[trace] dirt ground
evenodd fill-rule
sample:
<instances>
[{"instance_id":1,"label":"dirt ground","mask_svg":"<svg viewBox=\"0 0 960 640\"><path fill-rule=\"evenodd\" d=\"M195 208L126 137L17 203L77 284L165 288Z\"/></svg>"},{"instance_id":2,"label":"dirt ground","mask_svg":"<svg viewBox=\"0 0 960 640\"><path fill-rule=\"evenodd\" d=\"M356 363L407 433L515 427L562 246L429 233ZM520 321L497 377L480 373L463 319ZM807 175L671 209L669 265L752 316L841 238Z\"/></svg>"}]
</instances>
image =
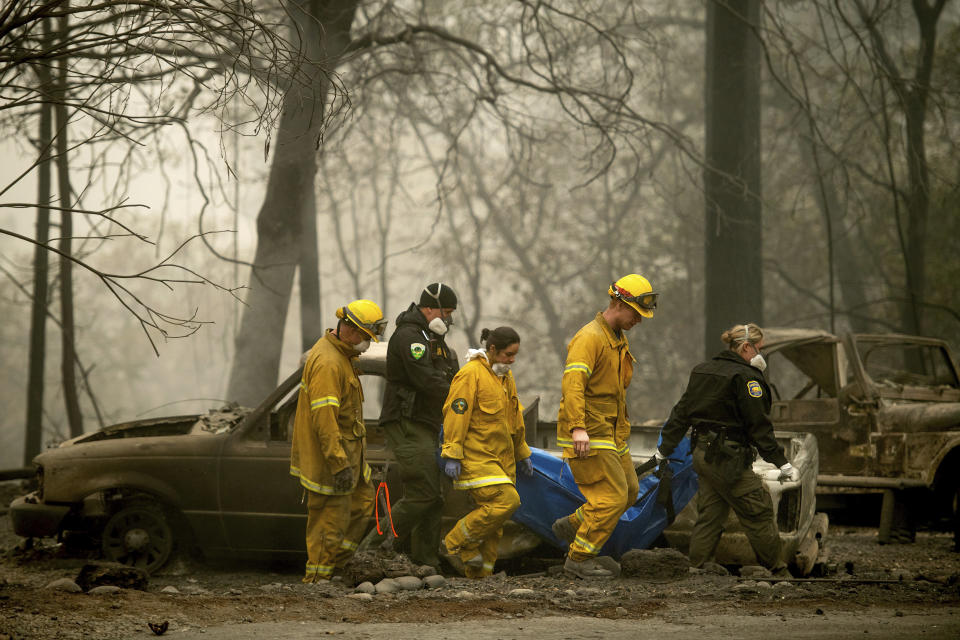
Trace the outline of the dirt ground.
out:
<instances>
[{"instance_id":1,"label":"dirt ground","mask_svg":"<svg viewBox=\"0 0 960 640\"><path fill-rule=\"evenodd\" d=\"M772 584L731 576L692 573L682 579L654 582L628 578L606 581L583 581L543 572L521 574L516 567L487 580L473 581L449 575L443 587L360 598L345 584L302 585L299 568L203 562L179 558L151 577L146 591L127 590L103 596L56 591L46 586L59 578L75 578L87 559L67 556L52 540L26 552L17 548L21 540L12 534L4 505L9 502L9 487L0 486L0 618L0 639L101 638L105 640L154 637L147 624L167 622L166 635L182 638L314 638L320 636L390 639L468 637L472 640L536 637L540 639L660 636L666 638L702 636L766 639L881 637L960 638L960 554L952 552L952 538L944 532L920 531L914 544L879 545L873 527L832 526L827 537L827 563L837 571L828 578Z\"/></svg>"}]
</instances>

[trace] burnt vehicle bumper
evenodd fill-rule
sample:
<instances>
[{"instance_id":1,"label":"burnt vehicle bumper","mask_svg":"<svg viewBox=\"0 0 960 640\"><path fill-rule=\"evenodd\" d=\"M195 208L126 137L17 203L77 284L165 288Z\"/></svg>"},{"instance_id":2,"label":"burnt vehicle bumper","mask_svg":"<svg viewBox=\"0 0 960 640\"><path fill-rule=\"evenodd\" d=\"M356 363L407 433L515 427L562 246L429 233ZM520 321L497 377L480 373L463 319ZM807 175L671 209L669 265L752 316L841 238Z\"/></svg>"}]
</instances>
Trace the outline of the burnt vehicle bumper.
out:
<instances>
[{"instance_id":1,"label":"burnt vehicle bumper","mask_svg":"<svg viewBox=\"0 0 960 640\"><path fill-rule=\"evenodd\" d=\"M9 513L14 532L20 537L43 537L52 536L57 534L64 519L71 509L70 505L53 505L40 502L35 493L32 493L15 499L10 505Z\"/></svg>"}]
</instances>

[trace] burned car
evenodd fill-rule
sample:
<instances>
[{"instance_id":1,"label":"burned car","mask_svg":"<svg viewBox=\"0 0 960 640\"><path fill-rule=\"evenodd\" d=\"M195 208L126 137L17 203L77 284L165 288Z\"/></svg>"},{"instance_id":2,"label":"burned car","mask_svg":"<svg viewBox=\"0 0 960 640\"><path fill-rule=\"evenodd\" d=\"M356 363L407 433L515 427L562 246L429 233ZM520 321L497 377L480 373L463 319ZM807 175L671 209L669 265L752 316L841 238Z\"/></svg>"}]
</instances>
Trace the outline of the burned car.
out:
<instances>
[{"instance_id":1,"label":"burned car","mask_svg":"<svg viewBox=\"0 0 960 640\"><path fill-rule=\"evenodd\" d=\"M907 502L923 516L956 518L960 480L960 384L957 364L946 342L930 338L893 334L846 334L841 337L822 331L799 329L767 329L763 349L769 364L767 373L774 395L771 417L776 429L814 433L820 446L818 490L823 502L866 493L882 493L879 541L890 541L895 516Z\"/></svg>"},{"instance_id":2,"label":"burned car","mask_svg":"<svg viewBox=\"0 0 960 640\"><path fill-rule=\"evenodd\" d=\"M152 571L165 564L175 547L196 548L209 555L240 554L305 557L304 538L306 516L300 484L289 473L291 440L301 373L298 369L255 409L230 407L206 414L143 420L115 425L65 442L36 456L37 491L12 502L10 512L15 533L25 537L77 537L98 540L104 558ZM370 464L387 457L381 443L371 442Z\"/></svg>"},{"instance_id":3,"label":"burned car","mask_svg":"<svg viewBox=\"0 0 960 640\"><path fill-rule=\"evenodd\" d=\"M58 536L65 540L94 540L105 558L153 571L166 563L175 548L197 548L209 556L258 556L303 561L306 516L301 486L289 473L290 446L300 378L300 371L293 373L255 409L228 407L205 414L142 420L115 425L68 441L35 457L37 491L13 502L10 513L16 534L26 537ZM555 518L573 511L583 498L564 476L564 466L555 445L556 423L539 421L536 400L525 411L528 442L539 447L534 480L520 479L518 487L524 502L513 521L506 523L499 556L503 560L531 553L539 546L542 552L559 556L565 550L549 528ZM813 493L817 472L816 439L800 434L785 435L788 457L803 473L799 483L767 482L777 508L785 559L802 575L810 571L827 524L814 519ZM689 501L697 486L688 457L677 462L673 499L679 517L668 531L664 509L654 503L657 480L644 477L641 500L624 516L609 550L615 555L660 541L683 548L691 527ZM402 487L377 421L368 419L368 461L380 478L387 479L392 497L402 496ZM659 426L637 425L630 438L635 462L646 461L656 448ZM730 529L721 545L717 560L728 565L750 563L749 545ZM374 345L358 361L368 384L384 373L385 344ZM444 523L448 528L470 508L468 493L451 491L445 504Z\"/></svg>"}]
</instances>

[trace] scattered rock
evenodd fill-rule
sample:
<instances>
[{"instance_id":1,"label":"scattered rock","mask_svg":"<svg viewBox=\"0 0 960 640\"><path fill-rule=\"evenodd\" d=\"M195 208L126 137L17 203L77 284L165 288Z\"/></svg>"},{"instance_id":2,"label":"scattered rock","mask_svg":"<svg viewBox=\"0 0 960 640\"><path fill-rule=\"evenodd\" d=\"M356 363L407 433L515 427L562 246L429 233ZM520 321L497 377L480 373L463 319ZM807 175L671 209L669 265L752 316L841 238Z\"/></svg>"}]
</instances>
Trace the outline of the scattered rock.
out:
<instances>
[{"instance_id":1,"label":"scattered rock","mask_svg":"<svg viewBox=\"0 0 960 640\"><path fill-rule=\"evenodd\" d=\"M615 611L615 613L619 616L626 616L629 614L628 613L627 609L621 606L618 606Z\"/></svg>"},{"instance_id":2,"label":"scattered rock","mask_svg":"<svg viewBox=\"0 0 960 640\"><path fill-rule=\"evenodd\" d=\"M508 595L516 597L532 597L536 595L536 591L532 589L526 588L516 588L509 591Z\"/></svg>"},{"instance_id":3,"label":"scattered rock","mask_svg":"<svg viewBox=\"0 0 960 640\"><path fill-rule=\"evenodd\" d=\"M621 559L622 575L649 580L671 580L686 577L689 573L689 562L686 556L675 549L666 548L658 549L634 549L624 554Z\"/></svg>"},{"instance_id":4,"label":"scattered rock","mask_svg":"<svg viewBox=\"0 0 960 640\"><path fill-rule=\"evenodd\" d=\"M374 598L372 594L364 592L355 593L349 594L346 597L353 599L364 601L372 601Z\"/></svg>"},{"instance_id":5,"label":"scattered rock","mask_svg":"<svg viewBox=\"0 0 960 640\"><path fill-rule=\"evenodd\" d=\"M712 561L708 561L703 564L702 568L703 572L713 575L724 576L732 575L724 566Z\"/></svg>"},{"instance_id":6,"label":"scattered rock","mask_svg":"<svg viewBox=\"0 0 960 640\"><path fill-rule=\"evenodd\" d=\"M425 586L430 589L435 589L439 588L443 586L447 583L446 579L441 575L430 575L425 578L424 581Z\"/></svg>"},{"instance_id":7,"label":"scattered rock","mask_svg":"<svg viewBox=\"0 0 960 640\"><path fill-rule=\"evenodd\" d=\"M114 585L103 585L94 587L88 591L88 595L99 596L114 595L118 593L122 590L121 587Z\"/></svg>"},{"instance_id":8,"label":"scattered rock","mask_svg":"<svg viewBox=\"0 0 960 640\"><path fill-rule=\"evenodd\" d=\"M375 586L376 593L395 593L400 590L400 587L394 579L390 578L381 579Z\"/></svg>"},{"instance_id":9,"label":"scattered rock","mask_svg":"<svg viewBox=\"0 0 960 640\"><path fill-rule=\"evenodd\" d=\"M355 589L356 592L361 593L372 594L376 593L376 588L371 582L367 581L359 584Z\"/></svg>"},{"instance_id":10,"label":"scattered rock","mask_svg":"<svg viewBox=\"0 0 960 640\"><path fill-rule=\"evenodd\" d=\"M548 567L547 571L547 575L552 576L556 576L562 574L564 570L562 564L552 565L552 566Z\"/></svg>"},{"instance_id":11,"label":"scattered rock","mask_svg":"<svg viewBox=\"0 0 960 640\"><path fill-rule=\"evenodd\" d=\"M437 570L433 566L427 565L422 565L417 568L416 572L413 574L422 579L430 576L437 575Z\"/></svg>"},{"instance_id":12,"label":"scattered rock","mask_svg":"<svg viewBox=\"0 0 960 640\"><path fill-rule=\"evenodd\" d=\"M737 592L749 592L756 591L757 583L753 581L746 581L733 586L730 590Z\"/></svg>"},{"instance_id":13,"label":"scattered rock","mask_svg":"<svg viewBox=\"0 0 960 640\"><path fill-rule=\"evenodd\" d=\"M63 578L50 582L47 586L48 589L62 591L70 593L78 593L82 591L81 587L73 580L69 578Z\"/></svg>"},{"instance_id":14,"label":"scattered rock","mask_svg":"<svg viewBox=\"0 0 960 640\"><path fill-rule=\"evenodd\" d=\"M454 597L458 599L472 599L476 596L472 592L466 591L461 591L454 594Z\"/></svg>"},{"instance_id":15,"label":"scattered rock","mask_svg":"<svg viewBox=\"0 0 960 640\"><path fill-rule=\"evenodd\" d=\"M772 573L765 567L757 565L746 565L740 568L739 574L741 577L755 579L767 579L772 577Z\"/></svg>"},{"instance_id":16,"label":"scattered rock","mask_svg":"<svg viewBox=\"0 0 960 640\"><path fill-rule=\"evenodd\" d=\"M418 577L408 575L395 578L394 580L400 589L413 591L418 590L423 588L423 581Z\"/></svg>"},{"instance_id":17,"label":"scattered rock","mask_svg":"<svg viewBox=\"0 0 960 640\"><path fill-rule=\"evenodd\" d=\"M779 589L790 590L794 589L795 587L792 583L784 581L780 581L773 585L775 589Z\"/></svg>"},{"instance_id":18,"label":"scattered rock","mask_svg":"<svg viewBox=\"0 0 960 640\"><path fill-rule=\"evenodd\" d=\"M774 587L773 586L770 582L766 581L758 581L755 586L759 589L771 589Z\"/></svg>"},{"instance_id":19,"label":"scattered rock","mask_svg":"<svg viewBox=\"0 0 960 640\"><path fill-rule=\"evenodd\" d=\"M420 572L425 571L425 565L417 565L411 562L405 555L392 553L388 556L374 552L357 552L344 569L341 575L344 584L351 587L364 582L369 582L376 584L385 578L393 578L405 576L418 576ZM430 566L432 573L437 572Z\"/></svg>"},{"instance_id":20,"label":"scattered rock","mask_svg":"<svg viewBox=\"0 0 960 640\"><path fill-rule=\"evenodd\" d=\"M178 594L181 592L175 586L169 585L160 589L160 593L171 594Z\"/></svg>"},{"instance_id":21,"label":"scattered rock","mask_svg":"<svg viewBox=\"0 0 960 640\"><path fill-rule=\"evenodd\" d=\"M113 585L128 589L146 590L148 583L148 574L141 569L114 562L89 562L82 567L76 579L76 583L85 591L89 591L91 588L104 585Z\"/></svg>"}]
</instances>

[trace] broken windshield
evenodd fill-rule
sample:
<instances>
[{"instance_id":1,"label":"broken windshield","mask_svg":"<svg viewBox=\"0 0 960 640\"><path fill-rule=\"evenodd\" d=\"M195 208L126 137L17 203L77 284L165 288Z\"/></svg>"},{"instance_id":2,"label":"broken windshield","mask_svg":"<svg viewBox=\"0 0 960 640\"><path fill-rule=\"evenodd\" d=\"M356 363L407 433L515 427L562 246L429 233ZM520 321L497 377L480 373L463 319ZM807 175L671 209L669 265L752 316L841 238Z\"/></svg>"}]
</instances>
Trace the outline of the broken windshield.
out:
<instances>
[{"instance_id":1,"label":"broken windshield","mask_svg":"<svg viewBox=\"0 0 960 640\"><path fill-rule=\"evenodd\" d=\"M957 375L947 354L941 346L915 343L906 341L900 342L874 342L858 338L857 347L867 375L879 384L888 384L910 386L943 387L958 388Z\"/></svg>"}]
</instances>

